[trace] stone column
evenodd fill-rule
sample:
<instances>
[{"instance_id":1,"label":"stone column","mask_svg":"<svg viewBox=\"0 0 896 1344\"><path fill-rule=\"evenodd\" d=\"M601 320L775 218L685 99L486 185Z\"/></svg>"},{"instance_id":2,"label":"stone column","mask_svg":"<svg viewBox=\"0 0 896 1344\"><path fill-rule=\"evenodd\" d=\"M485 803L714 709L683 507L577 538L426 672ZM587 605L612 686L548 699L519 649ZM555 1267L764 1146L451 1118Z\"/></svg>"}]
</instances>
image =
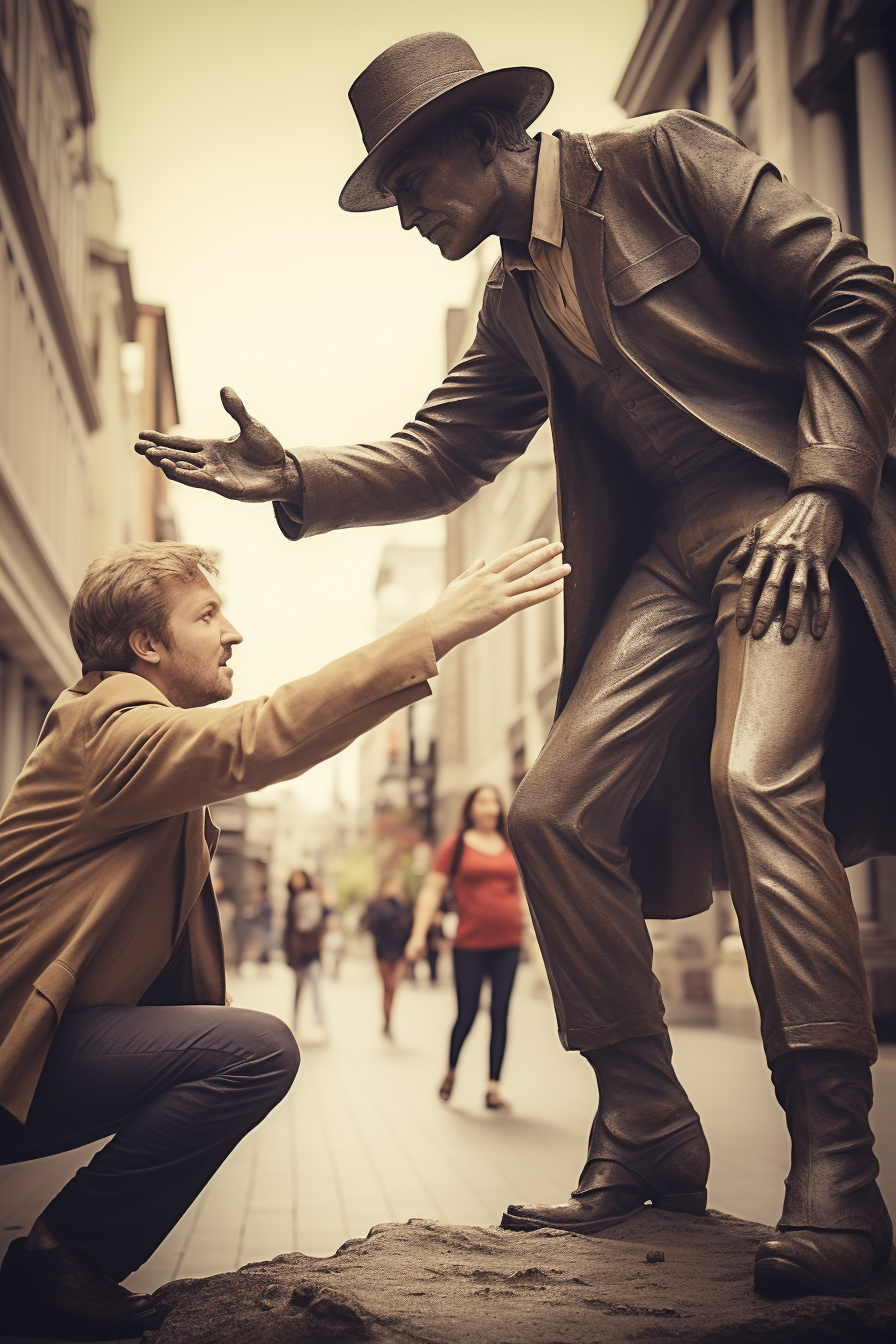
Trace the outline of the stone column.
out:
<instances>
[{"instance_id":1,"label":"stone column","mask_svg":"<svg viewBox=\"0 0 896 1344\"><path fill-rule=\"evenodd\" d=\"M887 58L882 50L867 50L858 55L855 62L860 181L863 237L872 259L896 269L896 131L893 92Z\"/></svg>"},{"instance_id":2,"label":"stone column","mask_svg":"<svg viewBox=\"0 0 896 1344\"><path fill-rule=\"evenodd\" d=\"M844 231L849 231L850 225L845 130L840 112L834 108L817 111L810 119L809 126L811 158L812 196L837 211Z\"/></svg>"},{"instance_id":3,"label":"stone column","mask_svg":"<svg viewBox=\"0 0 896 1344\"><path fill-rule=\"evenodd\" d=\"M789 48L785 0L754 0L754 25L757 91L759 114L759 153L773 163L790 180L793 176L793 148L792 93L789 71Z\"/></svg>"}]
</instances>

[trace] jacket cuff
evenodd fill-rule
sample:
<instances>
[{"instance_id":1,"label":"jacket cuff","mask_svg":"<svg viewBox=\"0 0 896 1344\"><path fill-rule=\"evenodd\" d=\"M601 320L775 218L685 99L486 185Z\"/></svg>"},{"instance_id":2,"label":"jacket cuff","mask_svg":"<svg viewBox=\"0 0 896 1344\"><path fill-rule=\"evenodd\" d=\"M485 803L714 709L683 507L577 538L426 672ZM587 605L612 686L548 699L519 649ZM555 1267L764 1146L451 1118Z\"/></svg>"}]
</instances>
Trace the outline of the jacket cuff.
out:
<instances>
[{"instance_id":1,"label":"jacket cuff","mask_svg":"<svg viewBox=\"0 0 896 1344\"><path fill-rule=\"evenodd\" d=\"M880 482L881 466L873 456L861 449L832 444L814 444L803 444L797 449L790 478L790 493L815 489L838 491L850 497L859 507L862 517L867 520L873 507Z\"/></svg>"},{"instance_id":2,"label":"jacket cuff","mask_svg":"<svg viewBox=\"0 0 896 1344\"><path fill-rule=\"evenodd\" d=\"M293 504L282 501L273 501L273 507L276 521L282 533L290 540L297 540L302 536L304 528L304 504L305 484L301 464L296 455L286 450L289 457L295 462L302 489L302 504Z\"/></svg>"}]
</instances>

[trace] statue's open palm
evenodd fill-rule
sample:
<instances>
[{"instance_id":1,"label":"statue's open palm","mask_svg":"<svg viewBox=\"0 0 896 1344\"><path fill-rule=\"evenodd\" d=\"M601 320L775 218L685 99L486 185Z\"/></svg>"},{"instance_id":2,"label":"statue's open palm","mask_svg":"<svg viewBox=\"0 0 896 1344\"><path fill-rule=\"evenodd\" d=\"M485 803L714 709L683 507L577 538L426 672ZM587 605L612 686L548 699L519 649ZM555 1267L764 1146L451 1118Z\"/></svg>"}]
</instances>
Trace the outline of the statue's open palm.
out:
<instances>
[{"instance_id":1,"label":"statue's open palm","mask_svg":"<svg viewBox=\"0 0 896 1344\"><path fill-rule=\"evenodd\" d=\"M300 484L295 463L265 426L250 416L238 395L228 386L220 392L223 407L239 425L240 433L231 439L193 439L148 431L142 432L134 449L162 470L168 478L186 485L215 492L226 498L249 502L267 502L275 500L300 501Z\"/></svg>"}]
</instances>

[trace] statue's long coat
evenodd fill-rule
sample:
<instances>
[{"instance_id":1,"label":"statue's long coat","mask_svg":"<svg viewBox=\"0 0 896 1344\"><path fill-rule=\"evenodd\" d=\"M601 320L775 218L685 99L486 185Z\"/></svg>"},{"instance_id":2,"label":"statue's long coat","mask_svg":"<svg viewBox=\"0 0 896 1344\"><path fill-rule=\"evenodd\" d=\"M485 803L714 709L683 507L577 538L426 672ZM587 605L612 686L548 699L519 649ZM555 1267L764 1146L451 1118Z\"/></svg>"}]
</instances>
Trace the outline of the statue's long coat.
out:
<instances>
[{"instance_id":1,"label":"statue's long coat","mask_svg":"<svg viewBox=\"0 0 896 1344\"><path fill-rule=\"evenodd\" d=\"M842 232L833 213L786 182L728 132L696 113L674 112L636 119L597 137L559 132L562 208L584 318L591 330L608 329L620 356L706 425L786 472L793 487L835 488L854 502L839 558L859 593L848 674L826 755L827 817L844 863L896 850L896 492L893 425L896 400L896 292L890 271L869 261L863 243ZM385 442L298 453L306 493L301 527L278 507L280 525L289 536L445 513L457 507L524 450L538 426L549 416L555 445L561 528L572 572L565 595L565 656L558 706L561 712L610 604L652 531L653 497L631 470L621 448L580 416L575 401L559 387L532 317L526 277L499 265L488 280L475 343L409 425ZM713 822L708 760L715 705L710 698L689 711L628 834L633 869L643 889L645 915L678 916L705 907L709 899Z\"/></svg>"}]
</instances>

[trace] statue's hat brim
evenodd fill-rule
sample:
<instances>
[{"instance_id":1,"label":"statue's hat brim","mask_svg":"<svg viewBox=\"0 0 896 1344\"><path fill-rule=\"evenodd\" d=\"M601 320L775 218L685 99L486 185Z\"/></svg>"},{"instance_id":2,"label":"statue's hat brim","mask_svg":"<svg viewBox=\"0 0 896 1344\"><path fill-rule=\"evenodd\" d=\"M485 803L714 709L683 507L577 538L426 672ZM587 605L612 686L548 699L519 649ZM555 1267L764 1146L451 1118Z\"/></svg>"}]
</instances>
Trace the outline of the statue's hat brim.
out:
<instances>
[{"instance_id":1,"label":"statue's hat brim","mask_svg":"<svg viewBox=\"0 0 896 1344\"><path fill-rule=\"evenodd\" d=\"M405 115L400 115L405 109L398 108L398 117L372 148L346 183L339 197L340 208L352 212L374 211L397 205L394 196L380 185L383 176L404 151L419 137L443 119L477 104L494 105L510 108L517 113L523 126L528 127L546 107L553 93L553 80L544 70L533 67L513 67L487 72L470 74L420 101L418 90L407 98L411 105Z\"/></svg>"}]
</instances>

